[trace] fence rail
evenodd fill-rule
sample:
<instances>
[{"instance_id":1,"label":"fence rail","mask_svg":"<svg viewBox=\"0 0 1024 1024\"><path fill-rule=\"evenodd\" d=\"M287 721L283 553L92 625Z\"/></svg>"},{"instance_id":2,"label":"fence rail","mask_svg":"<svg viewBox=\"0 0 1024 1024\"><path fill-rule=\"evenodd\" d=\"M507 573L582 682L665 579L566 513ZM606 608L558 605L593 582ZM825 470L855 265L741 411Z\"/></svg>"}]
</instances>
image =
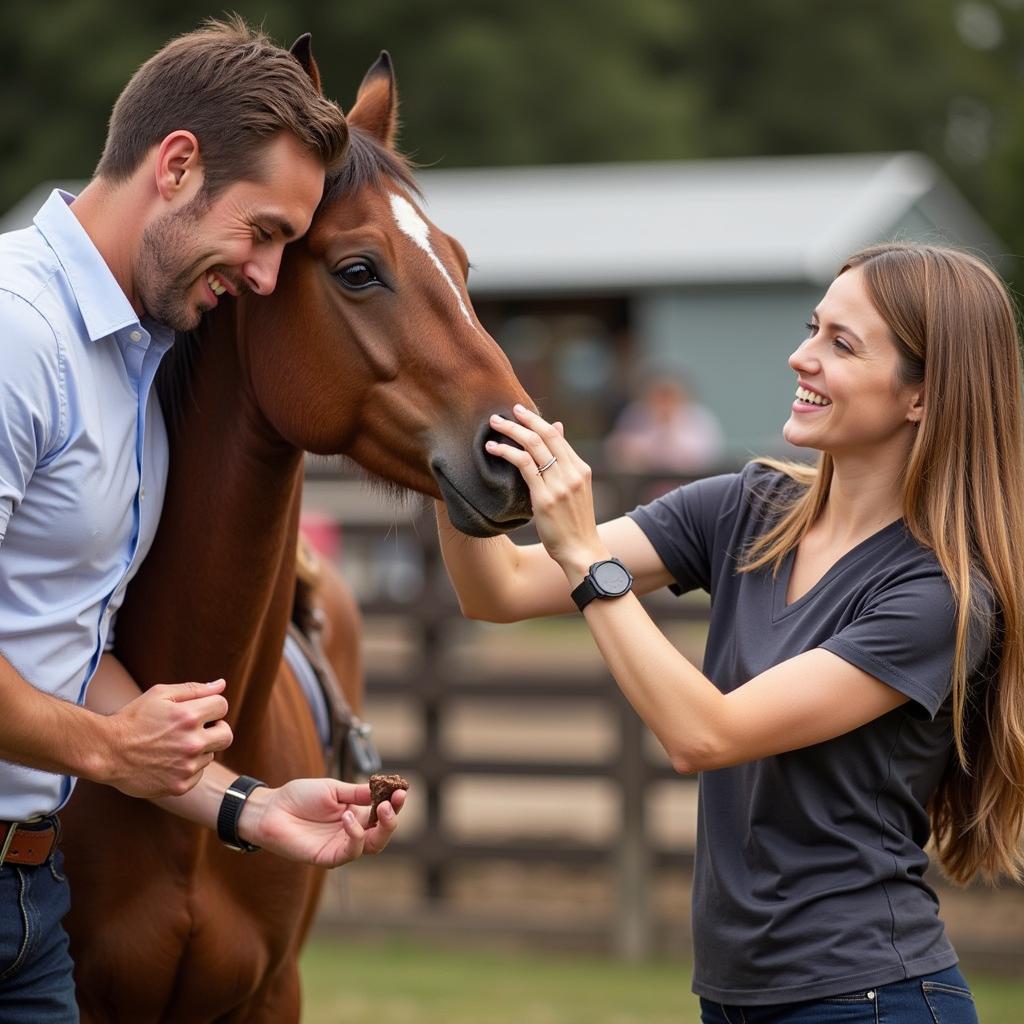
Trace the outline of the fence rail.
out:
<instances>
[{"instance_id":1,"label":"fence rail","mask_svg":"<svg viewBox=\"0 0 1024 1024\"><path fill-rule=\"evenodd\" d=\"M465 628L441 561L431 510L422 507L397 514L366 503L365 493L352 500L353 481L314 471L307 483L307 503L343 522L345 549L371 563L385 540L417 558L418 566L404 568L420 582L409 601L372 594L360 602L366 622L400 620L409 627L415 646L412 671L368 665L368 695L399 700L416 709L421 744L387 758L388 769L417 775L417 800L425 809L424 827L412 836L400 831L387 856L411 860L418 873L428 917L442 921L452 875L467 863L489 861L586 866L603 865L613 873L616 894L607 945L619 956L632 961L650 955L664 931L650 911L655 873L661 868L692 869L693 850L658 846L651 834L646 798L651 784L673 780L681 787L694 786L696 781L679 777L665 761L652 757L646 729L602 666L518 671L503 665L452 666L447 656L456 630ZM454 779L491 777L560 781L597 780L613 786L619 807L614 833L604 842L508 839L502 841L459 837L445 824L446 791ZM530 707L584 699L598 705L614 727L617 741L604 757L459 756L446 749L442 728L453 706L466 699L497 707L496 715L516 701ZM594 476L599 518L633 507L639 496L651 492L652 479ZM986 964L1024 964L1024 932L1006 941L960 940L961 953L985 958ZM661 627L708 621L708 605L670 598L651 601L647 608ZM1003 888L1024 909L1024 892L1018 887ZM354 504L363 512L357 519L345 510ZM566 920L567 935L577 926Z\"/></svg>"}]
</instances>

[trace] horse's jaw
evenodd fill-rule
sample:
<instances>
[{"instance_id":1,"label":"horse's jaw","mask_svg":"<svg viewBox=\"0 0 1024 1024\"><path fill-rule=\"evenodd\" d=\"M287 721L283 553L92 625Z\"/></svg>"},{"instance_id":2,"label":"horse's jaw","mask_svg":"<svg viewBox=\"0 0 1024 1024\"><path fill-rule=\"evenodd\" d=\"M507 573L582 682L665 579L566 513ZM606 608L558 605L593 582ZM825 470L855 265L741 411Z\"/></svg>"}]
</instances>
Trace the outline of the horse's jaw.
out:
<instances>
[{"instance_id":1,"label":"horse's jaw","mask_svg":"<svg viewBox=\"0 0 1024 1024\"><path fill-rule=\"evenodd\" d=\"M435 468L434 472L449 519L454 527L470 537L497 537L525 525L532 518L531 514L516 507L503 509L497 512L502 518L494 518L478 506L479 498L475 500L464 493L457 482L445 474L443 470Z\"/></svg>"},{"instance_id":2,"label":"horse's jaw","mask_svg":"<svg viewBox=\"0 0 1024 1024\"><path fill-rule=\"evenodd\" d=\"M417 496L444 501L451 524L462 533L475 537L486 538L503 534L527 524L533 516L528 506L523 512L505 511L502 519L493 518L481 509L439 467L435 469L428 486L411 482L397 482L394 477L382 475L378 470L365 467L351 460L350 465L362 472L364 481L386 501L398 503L413 500Z\"/></svg>"}]
</instances>

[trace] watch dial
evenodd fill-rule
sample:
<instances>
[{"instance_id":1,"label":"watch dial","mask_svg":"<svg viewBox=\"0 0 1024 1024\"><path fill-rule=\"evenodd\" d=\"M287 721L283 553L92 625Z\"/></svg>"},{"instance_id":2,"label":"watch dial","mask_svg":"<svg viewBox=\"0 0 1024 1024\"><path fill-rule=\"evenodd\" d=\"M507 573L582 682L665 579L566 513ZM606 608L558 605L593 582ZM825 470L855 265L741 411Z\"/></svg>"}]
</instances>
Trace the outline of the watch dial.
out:
<instances>
[{"instance_id":1,"label":"watch dial","mask_svg":"<svg viewBox=\"0 0 1024 1024\"><path fill-rule=\"evenodd\" d=\"M592 574L600 590L611 595L619 595L625 593L630 587L630 577L627 571L621 566L612 562L604 562L595 569Z\"/></svg>"}]
</instances>

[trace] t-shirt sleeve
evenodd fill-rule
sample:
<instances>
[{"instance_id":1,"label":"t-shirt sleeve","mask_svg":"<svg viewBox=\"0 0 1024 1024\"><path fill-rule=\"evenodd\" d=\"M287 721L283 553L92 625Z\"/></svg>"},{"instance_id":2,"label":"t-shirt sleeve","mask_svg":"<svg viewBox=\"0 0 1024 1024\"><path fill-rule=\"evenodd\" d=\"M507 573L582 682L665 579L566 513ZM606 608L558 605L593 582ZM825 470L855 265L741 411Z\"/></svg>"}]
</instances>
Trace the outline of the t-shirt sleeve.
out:
<instances>
[{"instance_id":1,"label":"t-shirt sleeve","mask_svg":"<svg viewBox=\"0 0 1024 1024\"><path fill-rule=\"evenodd\" d=\"M712 556L716 528L723 514L734 510L739 502L743 487L741 474L726 474L700 480L680 487L626 514L641 528L676 583L670 588L677 594L699 589L711 592Z\"/></svg>"},{"instance_id":2,"label":"t-shirt sleeve","mask_svg":"<svg viewBox=\"0 0 1024 1024\"><path fill-rule=\"evenodd\" d=\"M0 289L0 543L5 536L10 518L22 500L34 472L57 445L63 428L62 368L58 343L50 325L39 312L20 296Z\"/></svg>"},{"instance_id":3,"label":"t-shirt sleeve","mask_svg":"<svg viewBox=\"0 0 1024 1024\"><path fill-rule=\"evenodd\" d=\"M957 612L951 588L938 566L897 580L867 600L861 613L820 646L858 667L909 698L930 718L934 718L951 691L956 644ZM968 637L967 666L968 678L979 668L990 645L992 633L991 603L985 598L982 610L972 616Z\"/></svg>"}]
</instances>

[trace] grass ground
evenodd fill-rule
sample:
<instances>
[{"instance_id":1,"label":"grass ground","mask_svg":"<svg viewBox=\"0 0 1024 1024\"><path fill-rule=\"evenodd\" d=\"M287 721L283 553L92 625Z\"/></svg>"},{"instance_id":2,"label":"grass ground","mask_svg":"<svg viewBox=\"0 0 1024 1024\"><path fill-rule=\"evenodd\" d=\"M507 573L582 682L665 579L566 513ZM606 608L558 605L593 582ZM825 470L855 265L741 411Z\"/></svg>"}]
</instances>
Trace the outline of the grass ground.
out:
<instances>
[{"instance_id":1,"label":"grass ground","mask_svg":"<svg viewBox=\"0 0 1024 1024\"><path fill-rule=\"evenodd\" d=\"M656 962L633 967L601 958L443 949L407 943L357 945L322 939L310 943L303 958L305 1001L304 1024L698 1024L697 999L689 993L689 966L681 963ZM988 978L969 972L982 1024L1019 1024L1024 1018L1024 977L1018 980Z\"/></svg>"}]
</instances>

